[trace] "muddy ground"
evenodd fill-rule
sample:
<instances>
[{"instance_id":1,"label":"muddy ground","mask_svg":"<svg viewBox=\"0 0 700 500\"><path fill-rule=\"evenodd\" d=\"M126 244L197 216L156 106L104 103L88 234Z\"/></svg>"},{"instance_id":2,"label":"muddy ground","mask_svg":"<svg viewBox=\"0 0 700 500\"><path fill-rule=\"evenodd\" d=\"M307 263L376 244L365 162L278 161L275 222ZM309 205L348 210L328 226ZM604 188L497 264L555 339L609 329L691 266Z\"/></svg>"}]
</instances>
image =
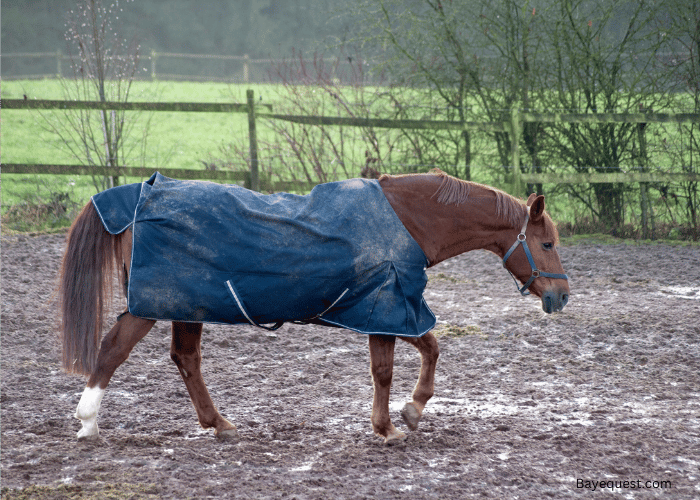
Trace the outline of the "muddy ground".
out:
<instances>
[{"instance_id":1,"label":"muddy ground","mask_svg":"<svg viewBox=\"0 0 700 500\"><path fill-rule=\"evenodd\" d=\"M312 326L285 326L273 335L248 327L205 326L203 342L205 379L221 413L238 426L240 439L223 443L199 428L184 385L169 357L169 324L159 322L115 375L102 404L99 442L77 442L79 423L73 416L85 381L59 371L51 291L63 248L63 235L4 237L2 241L2 498L436 498L600 498L700 498L700 246L571 244L560 249L573 294L563 314L544 315L537 299L520 297L496 256L478 250L431 269L426 298L439 319L440 356L435 392L419 428L401 444L387 448L371 431L369 416L372 396L367 339L360 334ZM398 342L392 398L392 419L406 431L398 413L418 377L419 357L410 345Z\"/></svg>"}]
</instances>

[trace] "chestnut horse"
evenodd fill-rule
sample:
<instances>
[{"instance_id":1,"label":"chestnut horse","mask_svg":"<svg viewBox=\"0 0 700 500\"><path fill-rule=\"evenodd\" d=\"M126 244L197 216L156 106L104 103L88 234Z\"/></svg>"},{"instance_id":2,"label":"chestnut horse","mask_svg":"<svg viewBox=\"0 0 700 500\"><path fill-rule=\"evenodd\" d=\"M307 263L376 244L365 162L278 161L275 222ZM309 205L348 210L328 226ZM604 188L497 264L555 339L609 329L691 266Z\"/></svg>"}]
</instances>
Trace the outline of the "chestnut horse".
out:
<instances>
[{"instance_id":1,"label":"chestnut horse","mask_svg":"<svg viewBox=\"0 0 700 500\"><path fill-rule=\"evenodd\" d=\"M557 252L558 232L546 212L544 196L531 195L526 204L497 189L457 179L438 171L427 174L395 176L383 175L378 181L387 200L404 226L424 252L431 266L464 252L485 248L502 258L504 267L525 285L518 290L524 295L530 293L541 298L543 310L547 313L561 311L568 301L569 287ZM111 235L105 229L92 203L88 203L71 227L61 271L59 293L62 318L63 365L66 371L90 376L74 416L83 422L77 438L94 438L98 436L97 415L104 392L114 372L128 357L133 347L149 332L156 321L137 317L125 312L119 316L116 323L100 342L104 308L111 297L111 286L118 274L125 283L129 276L132 237L130 229L119 235ZM174 322L172 326L171 357L183 378L202 428L213 428L216 437L223 439L237 435L236 427L219 414L204 383L200 367L202 323ZM404 440L405 434L392 424L389 413L389 397L392 378L395 335L368 335L374 394L371 421L374 432L388 443ZM419 350L421 357L420 375L410 400L400 413L407 427L413 431L417 428L424 409L434 390L434 377L439 351L435 336L429 332L421 337L399 337Z\"/></svg>"}]
</instances>

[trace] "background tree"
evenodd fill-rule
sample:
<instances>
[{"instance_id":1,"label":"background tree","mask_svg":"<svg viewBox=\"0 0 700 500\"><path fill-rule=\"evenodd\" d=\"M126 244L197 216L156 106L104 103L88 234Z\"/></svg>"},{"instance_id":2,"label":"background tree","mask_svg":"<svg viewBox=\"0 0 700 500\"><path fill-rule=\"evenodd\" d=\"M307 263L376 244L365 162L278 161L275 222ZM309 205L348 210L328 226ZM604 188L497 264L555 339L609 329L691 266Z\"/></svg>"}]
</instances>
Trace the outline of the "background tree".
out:
<instances>
[{"instance_id":1,"label":"background tree","mask_svg":"<svg viewBox=\"0 0 700 500\"><path fill-rule=\"evenodd\" d=\"M367 0L352 8L361 17L353 24L359 28L354 42L378 54L375 66L378 71L391 75L391 81L395 86L410 89L416 95L420 94L423 102L430 103L432 109L426 110L434 119L446 119L463 122L467 122L473 111L469 97L474 85L478 85L481 75L472 57L467 34L471 17L463 15L465 11L463 2L444 4L431 0ZM419 157L425 156L429 150L441 149L436 145L441 144L444 152L440 167L453 174L466 179L471 179L472 151L473 147L471 132L465 129L459 132L430 131L415 136L413 148ZM401 118L417 118L408 114L417 112L403 106Z\"/></svg>"},{"instance_id":2,"label":"background tree","mask_svg":"<svg viewBox=\"0 0 700 500\"><path fill-rule=\"evenodd\" d=\"M398 83L423 94L425 100L441 99L445 110L453 111L451 120L509 122L511 109L592 114L669 110L675 98L669 91L670 74L658 59L667 42L654 24L669 7L650 0L547 0L540 2L497 0L493 2L420 0L361 0L357 42L374 48L382 68ZM609 173L646 169L650 162L645 129L637 124L596 123L584 124L526 124L522 135L523 169L538 172L547 171L549 165L569 165L578 172L595 171ZM588 185L568 185L557 188L583 203L606 230L619 231L629 213L630 202L639 198L644 221L653 215L648 188L644 183L639 190L619 184L605 183ZM512 164L510 130L489 132L490 145L479 151L479 163L504 166L507 175ZM485 135L465 132L456 137L433 134L436 143L449 144L453 151L463 150L464 179L474 166L474 139ZM529 190L542 191L542 186L529 186Z\"/></svg>"},{"instance_id":3,"label":"background tree","mask_svg":"<svg viewBox=\"0 0 700 500\"><path fill-rule=\"evenodd\" d=\"M656 29L658 36L666 41L662 62L673 78L674 111L700 113L700 3L681 0L672 0L665 3L665 7L658 17ZM665 125L663 132L662 146L665 154L669 156L675 168L687 173L700 173L700 125L692 123L677 125L679 133L669 133ZM659 186L661 198L667 203L679 204L685 212L688 234L696 242L700 237L700 187L698 182L687 181L679 183L677 191L670 185Z\"/></svg>"},{"instance_id":4,"label":"background tree","mask_svg":"<svg viewBox=\"0 0 700 500\"><path fill-rule=\"evenodd\" d=\"M566 0L559 3L547 27L547 42L553 56L547 74L551 82L551 90L542 94L541 105L546 109L560 109L566 112L590 114L607 113L635 113L669 108L671 97L667 91L668 79L656 56L663 46L660 40L653 36L652 25L659 11L656 3L643 0L632 2L624 0ZM638 124L626 123L604 123L574 124L558 123L547 128L547 160L555 164L567 164L579 172L593 171L607 173L642 169L647 159L643 157ZM605 229L615 232L624 224L626 185L614 183L599 183L588 185L564 185L560 188L586 204Z\"/></svg>"},{"instance_id":5,"label":"background tree","mask_svg":"<svg viewBox=\"0 0 700 500\"><path fill-rule=\"evenodd\" d=\"M122 9L118 1L105 7L100 0L80 0L70 13L66 34L73 78L61 78L65 99L70 100L111 102L128 102L134 79L139 69L139 47L135 42L127 43L112 23L117 20ZM128 119L125 111L113 110L62 110L45 121L58 136L78 162L91 166L119 167L143 155L147 135L145 130L134 131L136 117L131 111ZM93 184L100 191L119 183L117 178L93 174Z\"/></svg>"},{"instance_id":6,"label":"background tree","mask_svg":"<svg viewBox=\"0 0 700 500\"><path fill-rule=\"evenodd\" d=\"M477 95L491 121L509 121L512 108L528 111L539 110L547 81L551 51L544 38L545 26L549 22L554 2L535 2L508 0L501 0L493 4L480 4L478 15L478 36L483 38L479 48L482 58L489 60L488 70L482 79L490 83L476 85ZM542 173L539 155L544 126L540 123L524 123L522 137L522 150L525 154L521 161L521 170ZM509 167L513 164L511 156L511 133L507 131L493 133L501 165ZM527 186L527 193L536 192L543 194L542 184Z\"/></svg>"},{"instance_id":7,"label":"background tree","mask_svg":"<svg viewBox=\"0 0 700 500\"><path fill-rule=\"evenodd\" d=\"M363 17L354 24L360 27L356 40L374 48L380 62L377 66L392 76L392 81L421 93L428 102L442 101L440 117L455 122L481 121L508 122L512 107L529 109L534 106L537 97L534 92L542 61L546 60L542 38L542 13L526 1L500 0L486 4L477 1L399 0L365 0L358 10ZM504 168L503 174L510 175L512 166L511 149L511 135L508 130L485 133L466 129L458 133L429 133L436 144L450 145L453 163L444 169L462 178L470 179L474 157L483 155L482 162L497 163ZM531 165L538 165L540 127L534 124L527 126L524 134ZM495 155L489 152L495 143Z\"/></svg>"},{"instance_id":8,"label":"background tree","mask_svg":"<svg viewBox=\"0 0 700 500\"><path fill-rule=\"evenodd\" d=\"M152 51L175 53L228 55L241 56L248 54L251 59L277 58L288 55L290 46L307 54L326 46L325 42L330 35L342 38L350 27L343 17L334 15L339 2L335 0L211 0L195 3L190 0L139 0L128 5L119 15L119 30L124 39L139 39L142 48L141 54L150 55ZM57 48L63 49L64 30L63 21L70 10L76 11L77 0L13 0L2 2L1 37L3 54L17 52L55 52ZM158 71L163 74L170 73L201 76L226 77L241 71L242 62L232 61L172 58L158 59ZM41 73L53 75L56 71L55 55L44 58L3 57L1 62L3 77ZM120 0L119 4L124 7L127 0Z\"/></svg>"}]
</instances>

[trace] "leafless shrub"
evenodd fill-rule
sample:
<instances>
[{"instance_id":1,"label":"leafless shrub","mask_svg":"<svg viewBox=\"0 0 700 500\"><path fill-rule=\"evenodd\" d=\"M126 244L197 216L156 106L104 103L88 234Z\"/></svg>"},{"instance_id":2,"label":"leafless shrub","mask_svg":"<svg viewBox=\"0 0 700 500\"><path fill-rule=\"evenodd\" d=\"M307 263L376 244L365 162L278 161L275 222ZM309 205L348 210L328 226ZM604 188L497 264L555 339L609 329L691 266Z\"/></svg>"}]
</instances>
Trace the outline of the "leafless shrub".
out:
<instances>
[{"instance_id":1,"label":"leafless shrub","mask_svg":"<svg viewBox=\"0 0 700 500\"><path fill-rule=\"evenodd\" d=\"M129 100L133 82L139 70L140 47L135 41L127 42L113 24L118 18L122 8L118 0L107 5L98 0L79 0L68 15L66 38L72 71L72 78L60 78L65 100L112 102L124 103ZM56 111L50 116L45 116L48 128L59 136L63 145L78 162L91 166L117 167L125 165L128 160L145 156L149 118L137 138L134 128L139 114L131 111L128 117L124 110L92 110L72 109ZM103 190L119 182L116 178L93 174L93 183L97 190ZM123 0L122 4L130 1Z\"/></svg>"},{"instance_id":2,"label":"leafless shrub","mask_svg":"<svg viewBox=\"0 0 700 500\"><path fill-rule=\"evenodd\" d=\"M373 159L372 168L380 173L404 173L424 171L437 166L456 175L457 165L464 161L448 138L449 132L436 130L421 130L373 127L364 124L340 125L302 123L275 118L267 120L266 126L274 132L268 139L258 137L260 169L262 173L280 180L313 184L360 176L369 156ZM433 103L426 101L425 96L405 87L395 87L388 85L382 75L367 75L367 63L359 56L344 56L329 60L317 54L309 61L296 52L292 57L271 67L270 80L282 82L282 89L275 101L275 114L299 117L377 118L392 120L433 120L437 117L448 118L437 100ZM239 142L223 146L218 152L219 157L214 163L226 164L248 162L248 145L242 138Z\"/></svg>"}]
</instances>

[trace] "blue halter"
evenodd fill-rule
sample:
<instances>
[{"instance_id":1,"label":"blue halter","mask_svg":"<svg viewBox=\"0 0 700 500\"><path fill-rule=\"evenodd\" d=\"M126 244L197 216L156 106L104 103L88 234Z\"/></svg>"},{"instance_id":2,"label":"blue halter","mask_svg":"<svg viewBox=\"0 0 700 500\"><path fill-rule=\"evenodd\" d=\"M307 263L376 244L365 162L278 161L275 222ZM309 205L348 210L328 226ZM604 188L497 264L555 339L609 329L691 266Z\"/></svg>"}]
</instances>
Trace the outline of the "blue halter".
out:
<instances>
[{"instance_id":1,"label":"blue halter","mask_svg":"<svg viewBox=\"0 0 700 500\"><path fill-rule=\"evenodd\" d=\"M517 237L516 242L512 245L503 258L503 267L506 268L513 278L519 292L524 296L531 294L527 290L536 278L543 277L568 280L568 276L565 274L550 273L538 270L536 266L526 241L526 230L529 219L529 212L526 216L525 221L520 233ZM506 261L521 243L532 270L532 273L528 281L520 288L514 275L506 267Z\"/></svg>"}]
</instances>

